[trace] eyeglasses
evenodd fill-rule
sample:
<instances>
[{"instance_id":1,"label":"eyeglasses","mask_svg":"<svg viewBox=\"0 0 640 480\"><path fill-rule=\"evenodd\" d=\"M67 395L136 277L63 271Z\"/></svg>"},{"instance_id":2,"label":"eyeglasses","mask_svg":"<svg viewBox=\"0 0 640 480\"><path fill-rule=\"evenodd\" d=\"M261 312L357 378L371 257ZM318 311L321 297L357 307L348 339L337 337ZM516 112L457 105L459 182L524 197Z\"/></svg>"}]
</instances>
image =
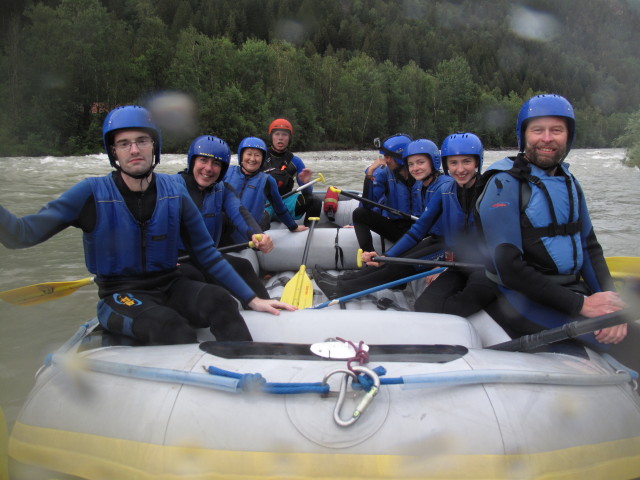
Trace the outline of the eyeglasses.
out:
<instances>
[{"instance_id":1,"label":"eyeglasses","mask_svg":"<svg viewBox=\"0 0 640 480\"><path fill-rule=\"evenodd\" d=\"M115 143L115 149L121 151L129 151L131 147L134 143L139 149L143 149L151 147L154 143L151 137L140 137L133 141L127 140L122 140Z\"/></svg>"}]
</instances>

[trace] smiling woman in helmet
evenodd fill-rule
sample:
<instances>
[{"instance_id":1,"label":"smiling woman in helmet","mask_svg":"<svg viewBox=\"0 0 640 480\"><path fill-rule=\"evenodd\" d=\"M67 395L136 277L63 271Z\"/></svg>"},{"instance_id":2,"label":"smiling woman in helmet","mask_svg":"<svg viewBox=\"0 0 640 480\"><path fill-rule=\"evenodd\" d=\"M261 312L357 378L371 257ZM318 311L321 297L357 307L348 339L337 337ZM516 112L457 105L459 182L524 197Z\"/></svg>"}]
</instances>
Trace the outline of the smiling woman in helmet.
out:
<instances>
[{"instance_id":1,"label":"smiling woman in helmet","mask_svg":"<svg viewBox=\"0 0 640 480\"><path fill-rule=\"evenodd\" d=\"M231 166L225 175L225 182L235 190L241 202L265 231L270 228L270 216L265 209L265 205L268 201L273 207L276 217L281 221L293 232L304 231L307 227L297 224L286 207L280 194L274 178L261 170L262 163L267 152L267 148L264 141L256 137L245 137L238 146L238 165ZM239 237L237 232L232 234L233 241L238 242Z\"/></svg>"},{"instance_id":2,"label":"smiling woman in helmet","mask_svg":"<svg viewBox=\"0 0 640 480\"><path fill-rule=\"evenodd\" d=\"M491 260L487 272L501 298L500 307L491 315L513 336L537 332L546 328L558 327L581 316L594 317L618 311L624 307L622 300L613 290L613 282L594 232L583 191L564 161L575 141L576 125L573 107L564 97L552 93L532 97L523 104L518 115L516 130L519 152L516 157L508 157L493 164L487 173L490 177L477 205ZM624 323L579 338L592 346L618 343L627 335L627 327Z\"/></svg>"},{"instance_id":3,"label":"smiling woman in helmet","mask_svg":"<svg viewBox=\"0 0 640 480\"><path fill-rule=\"evenodd\" d=\"M211 135L203 135L194 139L190 146L187 157L187 168L172 177L187 188L189 194L201 213L207 228L216 246L222 246L223 230L231 228L238 232L238 237L243 238L238 243L252 241L255 247L264 253L270 252L273 247L273 242L269 235L265 234L246 208L242 205L233 188L222 181L230 164L231 153L226 141ZM222 254L226 259L260 298L269 299L269 294L248 260L237 256ZM218 283L188 261L181 264L181 269L193 278L206 280L212 283Z\"/></svg>"}]
</instances>

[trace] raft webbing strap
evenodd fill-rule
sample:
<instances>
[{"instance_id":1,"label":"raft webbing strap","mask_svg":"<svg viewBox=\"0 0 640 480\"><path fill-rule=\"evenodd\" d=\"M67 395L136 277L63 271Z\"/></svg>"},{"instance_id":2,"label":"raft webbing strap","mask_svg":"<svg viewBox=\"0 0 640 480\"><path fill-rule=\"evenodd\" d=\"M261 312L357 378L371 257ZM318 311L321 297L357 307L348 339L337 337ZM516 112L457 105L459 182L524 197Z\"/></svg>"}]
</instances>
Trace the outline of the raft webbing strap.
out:
<instances>
[{"instance_id":1,"label":"raft webbing strap","mask_svg":"<svg viewBox=\"0 0 640 480\"><path fill-rule=\"evenodd\" d=\"M224 377L238 379L238 389L245 391L261 391L265 393L278 394L291 394L314 393L325 394L329 392L329 385L320 382L306 383L268 383L260 373L244 374L228 371L214 366L210 366L206 369L211 375Z\"/></svg>"},{"instance_id":2,"label":"raft webbing strap","mask_svg":"<svg viewBox=\"0 0 640 480\"><path fill-rule=\"evenodd\" d=\"M335 270L344 269L344 253L342 249L339 244L339 236L340 228L336 228L336 234L334 242L335 258Z\"/></svg>"}]
</instances>

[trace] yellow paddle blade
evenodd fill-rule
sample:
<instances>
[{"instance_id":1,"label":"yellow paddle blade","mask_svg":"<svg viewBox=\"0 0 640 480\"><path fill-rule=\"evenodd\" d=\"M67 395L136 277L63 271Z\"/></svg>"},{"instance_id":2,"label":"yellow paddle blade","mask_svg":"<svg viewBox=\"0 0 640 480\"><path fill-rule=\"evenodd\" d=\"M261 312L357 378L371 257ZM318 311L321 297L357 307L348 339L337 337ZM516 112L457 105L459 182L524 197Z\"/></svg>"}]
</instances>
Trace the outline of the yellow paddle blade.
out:
<instances>
[{"instance_id":1,"label":"yellow paddle blade","mask_svg":"<svg viewBox=\"0 0 640 480\"><path fill-rule=\"evenodd\" d=\"M301 264L299 271L288 281L283 290L281 301L297 307L299 309L303 309L312 306L313 302L313 285L310 279L306 273L306 266Z\"/></svg>"},{"instance_id":2,"label":"yellow paddle blade","mask_svg":"<svg viewBox=\"0 0 640 480\"><path fill-rule=\"evenodd\" d=\"M34 305L63 297L73 293L79 288L93 283L93 276L80 280L60 282L49 282L26 286L2 292L0 292L0 299L12 304L22 306Z\"/></svg>"},{"instance_id":3,"label":"yellow paddle blade","mask_svg":"<svg viewBox=\"0 0 640 480\"><path fill-rule=\"evenodd\" d=\"M640 257L607 257L605 258L611 274L614 279L632 278L636 279L640 279Z\"/></svg>"}]
</instances>

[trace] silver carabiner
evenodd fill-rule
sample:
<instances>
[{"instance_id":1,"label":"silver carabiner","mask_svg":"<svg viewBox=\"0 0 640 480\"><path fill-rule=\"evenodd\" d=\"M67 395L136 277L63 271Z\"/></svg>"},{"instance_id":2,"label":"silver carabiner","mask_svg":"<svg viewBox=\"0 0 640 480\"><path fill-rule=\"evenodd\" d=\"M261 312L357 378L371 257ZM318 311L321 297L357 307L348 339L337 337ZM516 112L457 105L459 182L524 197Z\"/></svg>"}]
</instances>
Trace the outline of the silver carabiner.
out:
<instances>
[{"instance_id":1,"label":"silver carabiner","mask_svg":"<svg viewBox=\"0 0 640 480\"><path fill-rule=\"evenodd\" d=\"M355 423L369 406L378 392L380 385L380 380L378 375L371 369L361 366L352 367L353 372L349 370L336 370L325 376L325 383L327 378L335 373L344 373L341 383L340 391L336 405L334 409L334 420L339 426L346 427ZM357 380L357 376L354 372L362 373L368 376L373 380L374 384L369 391L365 393L348 420L343 420L340 414L347 392L348 380L351 376L352 382Z\"/></svg>"}]
</instances>

